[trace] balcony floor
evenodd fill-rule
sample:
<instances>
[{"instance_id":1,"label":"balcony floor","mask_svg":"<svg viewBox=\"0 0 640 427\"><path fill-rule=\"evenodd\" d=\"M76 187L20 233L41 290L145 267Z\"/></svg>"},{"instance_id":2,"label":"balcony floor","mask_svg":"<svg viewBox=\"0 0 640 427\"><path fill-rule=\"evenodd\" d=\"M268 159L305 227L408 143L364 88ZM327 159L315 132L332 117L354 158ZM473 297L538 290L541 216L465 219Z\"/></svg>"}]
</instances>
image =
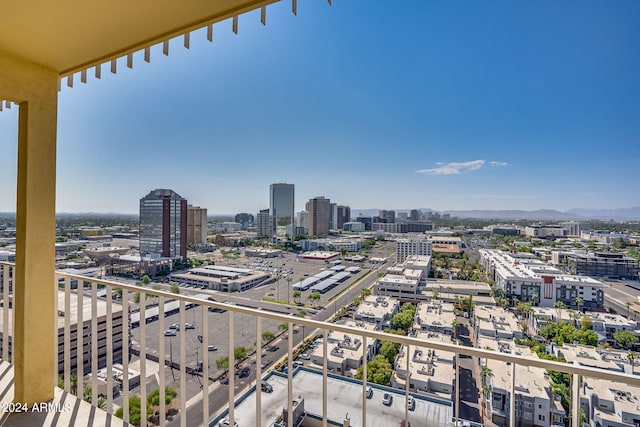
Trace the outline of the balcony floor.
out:
<instances>
[{"instance_id":1,"label":"balcony floor","mask_svg":"<svg viewBox=\"0 0 640 427\"><path fill-rule=\"evenodd\" d=\"M3 360L0 364L0 426L7 427L74 426L93 426L97 425L118 427L126 425L122 420L92 406L88 403L58 388L55 388L53 401L48 402L47 410L43 408L42 412L36 411L21 412L17 412L12 404L14 395L13 384L13 366Z\"/></svg>"}]
</instances>

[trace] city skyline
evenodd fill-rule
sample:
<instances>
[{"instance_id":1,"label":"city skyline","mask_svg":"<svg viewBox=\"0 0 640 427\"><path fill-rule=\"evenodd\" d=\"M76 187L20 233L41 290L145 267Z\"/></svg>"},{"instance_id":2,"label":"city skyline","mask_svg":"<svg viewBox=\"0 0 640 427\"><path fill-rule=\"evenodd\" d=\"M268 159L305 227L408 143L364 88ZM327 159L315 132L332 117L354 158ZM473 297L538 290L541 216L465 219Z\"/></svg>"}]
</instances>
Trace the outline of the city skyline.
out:
<instances>
[{"instance_id":1,"label":"city skyline","mask_svg":"<svg viewBox=\"0 0 640 427\"><path fill-rule=\"evenodd\" d=\"M201 31L192 34L190 51L182 48L180 40L173 40L168 58L154 48L150 65L137 56L133 70L120 65L117 77L109 73L69 89L63 85L59 98L57 211L136 213L139 197L153 188L170 188L212 213L256 212L269 206L269 184L288 181L296 186L296 211L302 210L306 201L319 195L356 209L431 208L437 210L502 209L557 209L637 206L639 198L637 163L640 159L640 102L640 60L635 53L640 6L635 2L562 4L543 2L522 5L503 2L488 4L409 3L403 10L391 10L377 3L302 1L295 17L286 3L270 6L266 28L259 24L259 11L240 18L239 35L233 35L228 21L215 26L212 46ZM15 211L17 108L0 112L0 141L4 154L0 159L0 211Z\"/></svg>"}]
</instances>

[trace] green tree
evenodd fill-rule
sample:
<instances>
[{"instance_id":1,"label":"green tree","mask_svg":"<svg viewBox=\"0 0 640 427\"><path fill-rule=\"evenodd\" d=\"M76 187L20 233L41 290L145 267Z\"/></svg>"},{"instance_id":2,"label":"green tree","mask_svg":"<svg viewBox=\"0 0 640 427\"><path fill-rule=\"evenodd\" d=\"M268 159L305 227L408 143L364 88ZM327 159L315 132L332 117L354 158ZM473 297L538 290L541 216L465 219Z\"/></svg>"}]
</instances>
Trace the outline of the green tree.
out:
<instances>
[{"instance_id":1,"label":"green tree","mask_svg":"<svg viewBox=\"0 0 640 427\"><path fill-rule=\"evenodd\" d=\"M142 281L145 286L149 285L152 281L152 279L146 274L142 277Z\"/></svg>"},{"instance_id":2,"label":"green tree","mask_svg":"<svg viewBox=\"0 0 640 427\"><path fill-rule=\"evenodd\" d=\"M308 298L315 306L315 303L321 299L321 295L320 292L316 291L310 293L308 297Z\"/></svg>"},{"instance_id":3,"label":"green tree","mask_svg":"<svg viewBox=\"0 0 640 427\"><path fill-rule=\"evenodd\" d=\"M273 332L269 331L266 331L262 333L262 344L267 343L275 339L275 335Z\"/></svg>"},{"instance_id":4,"label":"green tree","mask_svg":"<svg viewBox=\"0 0 640 427\"><path fill-rule=\"evenodd\" d=\"M132 396L129 400L129 424L136 426L139 426L141 422L141 400L139 396ZM115 416L122 419L123 417L123 408L121 407L115 411ZM147 417L153 413L151 408L147 407Z\"/></svg>"},{"instance_id":5,"label":"green tree","mask_svg":"<svg viewBox=\"0 0 640 427\"><path fill-rule=\"evenodd\" d=\"M401 311L393 316L391 323L393 327L398 329L407 330L412 326L414 318L409 311Z\"/></svg>"},{"instance_id":6,"label":"green tree","mask_svg":"<svg viewBox=\"0 0 640 427\"><path fill-rule=\"evenodd\" d=\"M176 284L171 284L170 289L171 292L177 294L181 293L180 292L180 287Z\"/></svg>"},{"instance_id":7,"label":"green tree","mask_svg":"<svg viewBox=\"0 0 640 427\"><path fill-rule=\"evenodd\" d=\"M635 351L630 351L627 353L627 357L631 366L632 372L632 376L634 373L635 361L637 358L637 352Z\"/></svg>"},{"instance_id":8,"label":"green tree","mask_svg":"<svg viewBox=\"0 0 640 427\"><path fill-rule=\"evenodd\" d=\"M160 406L160 393L159 389L154 389L147 397L147 402L149 406ZM170 404L173 399L177 397L177 391L170 387L165 387L165 403Z\"/></svg>"},{"instance_id":9,"label":"green tree","mask_svg":"<svg viewBox=\"0 0 640 427\"><path fill-rule=\"evenodd\" d=\"M562 310L566 308L566 305L561 301L556 301L553 306L556 308L557 312L557 321L558 323L562 322Z\"/></svg>"},{"instance_id":10,"label":"green tree","mask_svg":"<svg viewBox=\"0 0 640 427\"><path fill-rule=\"evenodd\" d=\"M360 296L362 300L363 300L372 293L371 289L367 288L362 288L360 291Z\"/></svg>"},{"instance_id":11,"label":"green tree","mask_svg":"<svg viewBox=\"0 0 640 427\"><path fill-rule=\"evenodd\" d=\"M228 356L224 356L219 358L216 360L216 367L219 369L227 369L229 366L229 360Z\"/></svg>"},{"instance_id":12,"label":"green tree","mask_svg":"<svg viewBox=\"0 0 640 427\"><path fill-rule=\"evenodd\" d=\"M288 328L288 324L287 322L283 322L278 325L278 330L282 331L286 331Z\"/></svg>"},{"instance_id":13,"label":"green tree","mask_svg":"<svg viewBox=\"0 0 640 427\"><path fill-rule=\"evenodd\" d=\"M300 303L299 298L301 297L302 293L300 290L294 290L293 292L293 296L295 302Z\"/></svg>"},{"instance_id":14,"label":"green tree","mask_svg":"<svg viewBox=\"0 0 640 427\"><path fill-rule=\"evenodd\" d=\"M379 354L385 357L389 363L393 364L399 348L399 344L388 341L382 341L379 352Z\"/></svg>"},{"instance_id":15,"label":"green tree","mask_svg":"<svg viewBox=\"0 0 640 427\"><path fill-rule=\"evenodd\" d=\"M632 331L621 330L614 333L613 337L619 347L623 348L627 348L632 346L638 342L638 338Z\"/></svg>"},{"instance_id":16,"label":"green tree","mask_svg":"<svg viewBox=\"0 0 640 427\"><path fill-rule=\"evenodd\" d=\"M579 297L577 298L576 298L575 302L577 306L577 310L580 311L581 308L583 303L584 303L584 299L580 297Z\"/></svg>"},{"instance_id":17,"label":"green tree","mask_svg":"<svg viewBox=\"0 0 640 427\"><path fill-rule=\"evenodd\" d=\"M237 363L237 361L239 361L243 360L247 357L248 349L242 346L241 346L234 348L234 357Z\"/></svg>"},{"instance_id":18,"label":"green tree","mask_svg":"<svg viewBox=\"0 0 640 427\"><path fill-rule=\"evenodd\" d=\"M454 341L457 337L458 328L460 323L455 319L452 321L453 335L453 336Z\"/></svg>"},{"instance_id":19,"label":"green tree","mask_svg":"<svg viewBox=\"0 0 640 427\"><path fill-rule=\"evenodd\" d=\"M393 371L392 366L384 356L380 355L376 355L374 359L367 364L367 381L373 383L388 386L390 386L390 379ZM356 379L363 380L363 368L361 365L356 372Z\"/></svg>"},{"instance_id":20,"label":"green tree","mask_svg":"<svg viewBox=\"0 0 640 427\"><path fill-rule=\"evenodd\" d=\"M342 247L340 250L340 252L343 258L347 255L348 251L348 250L346 247Z\"/></svg>"}]
</instances>

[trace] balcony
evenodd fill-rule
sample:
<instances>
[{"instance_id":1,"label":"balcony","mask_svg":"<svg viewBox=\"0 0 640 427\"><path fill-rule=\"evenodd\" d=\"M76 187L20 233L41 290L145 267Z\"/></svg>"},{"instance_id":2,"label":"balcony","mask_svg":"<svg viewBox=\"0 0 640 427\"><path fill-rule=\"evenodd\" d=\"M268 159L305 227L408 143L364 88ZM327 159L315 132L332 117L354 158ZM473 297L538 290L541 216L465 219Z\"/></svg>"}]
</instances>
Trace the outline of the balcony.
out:
<instances>
[{"instance_id":1,"label":"balcony","mask_svg":"<svg viewBox=\"0 0 640 427\"><path fill-rule=\"evenodd\" d=\"M515 425L516 400L508 398L519 391L515 373L519 368L540 368L568 373L572 379L570 423L577 427L582 389L579 376L640 387L640 377L619 372L542 360L513 353L504 353L456 345L448 342L389 334L244 307L132 285L59 273L55 274L58 287L56 330L55 377L48 379L56 397L43 412L18 413L4 410L4 425L118 425L136 421L129 418L130 397L147 395L159 388L156 405L140 398L140 414L152 410L149 423L143 416L140 425L215 425L224 418L242 425L296 425L300 405L305 409L305 425L387 425L404 420L414 425L454 425L459 415L458 376L454 375L454 392L451 399L441 399L411 390L406 380L404 390L381 386L327 372L327 362L330 351L329 332L360 338L365 379L367 370L367 344L376 340L399 342L407 354L432 351L455 353L454 373L461 354L486 363L508 362L511 372L503 410L492 409L506 418L505 425ZM0 374L0 386L3 408L18 409L13 402L13 392L12 339L15 328L11 292L14 264L0 263L3 308L0 316L2 339ZM322 338L320 361L296 368L292 355L302 352L296 348L304 336ZM249 351L245 360L235 361L238 346L251 347L267 332L282 324L287 324L275 339L261 347L261 351ZM383 393L390 393L394 398L389 406L382 405ZM176 389L175 399L167 403L165 390ZM264 378L272 390L264 392L259 382ZM217 365L224 356L228 357L228 369ZM82 325L82 345L78 345L78 326ZM413 399L413 409L404 404L410 395ZM279 363L285 367L282 373L272 369ZM122 420L115 416L118 407L123 409ZM487 411L491 411L491 399L487 396ZM27 375L38 375L26 366ZM405 356L404 361L408 366L412 358ZM176 333L164 335L169 329Z\"/></svg>"}]
</instances>

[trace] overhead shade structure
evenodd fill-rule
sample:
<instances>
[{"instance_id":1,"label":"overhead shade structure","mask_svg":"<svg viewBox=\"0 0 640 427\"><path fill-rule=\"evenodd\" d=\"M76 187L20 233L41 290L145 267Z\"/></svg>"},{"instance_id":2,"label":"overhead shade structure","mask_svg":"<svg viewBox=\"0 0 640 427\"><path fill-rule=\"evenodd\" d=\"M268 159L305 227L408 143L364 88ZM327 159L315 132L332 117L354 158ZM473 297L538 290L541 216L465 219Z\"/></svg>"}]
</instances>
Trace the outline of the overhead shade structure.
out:
<instances>
[{"instance_id":1,"label":"overhead shade structure","mask_svg":"<svg viewBox=\"0 0 640 427\"><path fill-rule=\"evenodd\" d=\"M105 2L88 2L81 0L63 0L52 2L26 0L17 2L4 2L0 9L0 51L55 70L61 78L128 55L179 36L185 37L185 46L188 45L189 33L216 23L271 4L278 0L159 0L138 0L134 1L116 0Z\"/></svg>"},{"instance_id":2,"label":"overhead shade structure","mask_svg":"<svg viewBox=\"0 0 640 427\"><path fill-rule=\"evenodd\" d=\"M231 18L234 32L238 32L238 15L260 8L261 22L265 22L265 8L278 0L116 0L97 2L82 0L67 0L51 1L22 0L1 2L0 11L0 106L5 109L18 105L18 165L16 223L16 266L14 276L14 339L13 343L14 383L14 398L16 402L31 404L51 400L58 373L54 367L56 313L54 248L55 232L57 97L62 84L72 88L75 82L87 82L87 71L92 68L96 78L100 78L103 69L116 73L118 60L125 57L128 68L135 66L134 53L141 52L145 61L151 61L150 47L162 44L164 53L169 54L169 40L181 36L185 49L190 47L190 33L207 27L207 39L213 40L213 24ZM292 1L292 12L297 13L297 0Z\"/></svg>"}]
</instances>

